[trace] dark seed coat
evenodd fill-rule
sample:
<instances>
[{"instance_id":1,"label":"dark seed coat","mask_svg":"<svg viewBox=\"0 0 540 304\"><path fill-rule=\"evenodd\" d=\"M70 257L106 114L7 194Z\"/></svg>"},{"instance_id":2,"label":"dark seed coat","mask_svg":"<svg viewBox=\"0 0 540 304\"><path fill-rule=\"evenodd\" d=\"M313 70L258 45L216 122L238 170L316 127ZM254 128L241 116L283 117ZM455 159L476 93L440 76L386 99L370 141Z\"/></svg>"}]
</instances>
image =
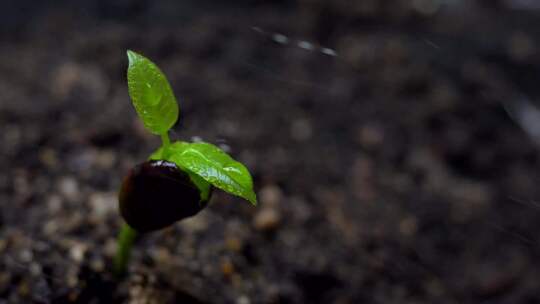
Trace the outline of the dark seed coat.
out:
<instances>
[{"instance_id":1,"label":"dark seed coat","mask_svg":"<svg viewBox=\"0 0 540 304\"><path fill-rule=\"evenodd\" d=\"M119 206L120 212L127 224L139 232L143 233L162 229L182 219L193 216L203 209L208 203L200 200L200 191L190 179L188 174L183 171L174 163L160 160L156 161L148 161L138 165L132 169L124 179L119 195Z\"/></svg>"}]
</instances>

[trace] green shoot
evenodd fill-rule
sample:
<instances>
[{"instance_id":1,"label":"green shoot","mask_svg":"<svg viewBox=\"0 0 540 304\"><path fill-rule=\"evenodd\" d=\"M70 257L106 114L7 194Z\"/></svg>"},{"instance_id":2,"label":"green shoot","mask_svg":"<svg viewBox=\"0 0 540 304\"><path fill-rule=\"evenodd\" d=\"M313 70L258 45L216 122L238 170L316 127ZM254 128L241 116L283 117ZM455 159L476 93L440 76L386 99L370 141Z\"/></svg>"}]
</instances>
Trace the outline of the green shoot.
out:
<instances>
[{"instance_id":1,"label":"green shoot","mask_svg":"<svg viewBox=\"0 0 540 304\"><path fill-rule=\"evenodd\" d=\"M117 249L117 253L114 259L113 264L113 269L115 274L118 276L124 274L130 257L131 248L135 239L137 235L136 231L128 225L124 223L118 236Z\"/></svg>"},{"instance_id":2,"label":"green shoot","mask_svg":"<svg viewBox=\"0 0 540 304\"><path fill-rule=\"evenodd\" d=\"M122 215L127 222L123 226L118 238L117 254L114 261L114 272L119 275L126 271L132 245L138 232L147 232L160 229L178 220L194 215L206 206L211 194L212 186L239 197L257 205L257 199L254 191L252 178L246 167L233 159L226 153L214 145L207 143L190 143L179 141L171 143L168 132L178 119L179 111L177 102L167 78L156 65L144 56L127 50L129 65L127 74L129 94L135 109L144 126L152 133L161 137L162 146L150 155L150 161L138 166L125 179L120 192L119 203Z\"/></svg>"}]
</instances>

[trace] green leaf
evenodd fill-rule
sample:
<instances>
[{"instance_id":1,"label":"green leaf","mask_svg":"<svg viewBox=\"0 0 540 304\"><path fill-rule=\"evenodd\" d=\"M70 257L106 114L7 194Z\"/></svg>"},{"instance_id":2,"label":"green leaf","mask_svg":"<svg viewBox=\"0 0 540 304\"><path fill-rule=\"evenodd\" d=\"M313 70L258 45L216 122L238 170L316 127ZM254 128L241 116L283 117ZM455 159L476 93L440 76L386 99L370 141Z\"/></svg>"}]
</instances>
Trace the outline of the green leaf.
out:
<instances>
[{"instance_id":1,"label":"green leaf","mask_svg":"<svg viewBox=\"0 0 540 304\"><path fill-rule=\"evenodd\" d=\"M188 174L192 182L196 185L200 192L201 201L207 202L209 199L211 187L210 183L209 183L205 180L196 174L193 173L189 171L187 171Z\"/></svg>"},{"instance_id":2,"label":"green leaf","mask_svg":"<svg viewBox=\"0 0 540 304\"><path fill-rule=\"evenodd\" d=\"M176 142L167 147L161 148L152 155L150 159L162 159L176 163L182 169L193 173L200 177L214 186L234 195L241 197L256 205L257 201L256 195L253 189L252 177L246 167L233 159L227 154L217 147L211 144L202 142L196 143Z\"/></svg>"},{"instance_id":3,"label":"green leaf","mask_svg":"<svg viewBox=\"0 0 540 304\"><path fill-rule=\"evenodd\" d=\"M178 118L179 112L178 105L173 92L166 77L162 72L155 64L145 57L132 51L128 50L127 53L129 64L127 74L129 94L138 115L142 120L146 128L152 133L158 135L164 134L174 125Z\"/></svg>"}]
</instances>

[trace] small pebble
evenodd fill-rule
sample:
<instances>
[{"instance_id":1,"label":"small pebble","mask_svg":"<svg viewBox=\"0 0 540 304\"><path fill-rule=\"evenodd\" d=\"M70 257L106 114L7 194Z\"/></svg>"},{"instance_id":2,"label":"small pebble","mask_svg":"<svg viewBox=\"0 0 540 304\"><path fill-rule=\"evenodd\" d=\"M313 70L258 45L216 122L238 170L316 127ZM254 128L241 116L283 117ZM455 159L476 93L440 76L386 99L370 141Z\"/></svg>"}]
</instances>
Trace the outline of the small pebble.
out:
<instances>
[{"instance_id":1,"label":"small pebble","mask_svg":"<svg viewBox=\"0 0 540 304\"><path fill-rule=\"evenodd\" d=\"M75 261L80 263L84 259L84 255L87 250L87 246L85 244L79 243L74 243L70 249L70 257Z\"/></svg>"},{"instance_id":2,"label":"small pebble","mask_svg":"<svg viewBox=\"0 0 540 304\"><path fill-rule=\"evenodd\" d=\"M219 144L219 148L225 152L228 153L230 153L232 149L231 148L230 146L224 143L220 143L222 144Z\"/></svg>"},{"instance_id":3,"label":"small pebble","mask_svg":"<svg viewBox=\"0 0 540 304\"><path fill-rule=\"evenodd\" d=\"M199 136L192 136L191 138L192 142L197 143L197 142L201 142L204 140Z\"/></svg>"},{"instance_id":4,"label":"small pebble","mask_svg":"<svg viewBox=\"0 0 540 304\"><path fill-rule=\"evenodd\" d=\"M61 211L62 207L62 200L60 196L53 194L48 197L46 201L47 209L50 214L57 214Z\"/></svg>"},{"instance_id":5,"label":"small pebble","mask_svg":"<svg viewBox=\"0 0 540 304\"><path fill-rule=\"evenodd\" d=\"M279 225L280 221L280 215L277 210L268 208L263 208L254 216L253 224L256 229L260 231L269 231L275 229Z\"/></svg>"},{"instance_id":6,"label":"small pebble","mask_svg":"<svg viewBox=\"0 0 540 304\"><path fill-rule=\"evenodd\" d=\"M290 129L291 137L294 139L298 141L304 141L310 139L312 135L312 127L310 121L307 119L298 119L292 122Z\"/></svg>"},{"instance_id":7,"label":"small pebble","mask_svg":"<svg viewBox=\"0 0 540 304\"><path fill-rule=\"evenodd\" d=\"M67 275L67 281L66 279L67 286L71 287L72 288L76 287L78 283L78 279L76 274L75 273L71 273Z\"/></svg>"},{"instance_id":8,"label":"small pebble","mask_svg":"<svg viewBox=\"0 0 540 304\"><path fill-rule=\"evenodd\" d=\"M182 228L183 228L191 233L194 233L203 231L207 230L209 224L208 222L208 218L205 213L201 213L196 216L191 217L181 221Z\"/></svg>"},{"instance_id":9,"label":"small pebble","mask_svg":"<svg viewBox=\"0 0 540 304\"><path fill-rule=\"evenodd\" d=\"M58 189L61 194L67 199L71 201L76 201L78 198L80 193L79 190L79 186L77 180L72 177L65 177L61 178L58 184Z\"/></svg>"},{"instance_id":10,"label":"small pebble","mask_svg":"<svg viewBox=\"0 0 540 304\"><path fill-rule=\"evenodd\" d=\"M33 258L33 254L30 250L24 249L19 253L19 258L22 264L23 263L27 263L31 262Z\"/></svg>"},{"instance_id":11,"label":"small pebble","mask_svg":"<svg viewBox=\"0 0 540 304\"><path fill-rule=\"evenodd\" d=\"M262 205L266 207L274 207L278 205L282 199L283 196L282 191L277 185L267 185L262 188L259 192L259 198L261 202Z\"/></svg>"},{"instance_id":12,"label":"small pebble","mask_svg":"<svg viewBox=\"0 0 540 304\"><path fill-rule=\"evenodd\" d=\"M49 168L53 168L58 166L58 158L56 154L56 151L50 148L44 148L39 151L39 158L42 164Z\"/></svg>"},{"instance_id":13,"label":"small pebble","mask_svg":"<svg viewBox=\"0 0 540 304\"><path fill-rule=\"evenodd\" d=\"M74 84L78 82L79 78L80 71L79 66L73 63L63 63L56 68L55 74L52 79L51 92L55 98L63 99L68 96Z\"/></svg>"},{"instance_id":14,"label":"small pebble","mask_svg":"<svg viewBox=\"0 0 540 304\"><path fill-rule=\"evenodd\" d=\"M58 232L59 226L56 220L52 219L53 220L48 220L43 227L45 234L50 236L55 234Z\"/></svg>"},{"instance_id":15,"label":"small pebble","mask_svg":"<svg viewBox=\"0 0 540 304\"><path fill-rule=\"evenodd\" d=\"M236 302L238 304L249 304L251 303L249 298L247 296L243 295L239 297Z\"/></svg>"},{"instance_id":16,"label":"small pebble","mask_svg":"<svg viewBox=\"0 0 540 304\"><path fill-rule=\"evenodd\" d=\"M32 263L31 263L29 268L30 270L30 272L33 276L38 277L42 275L42 269L41 265L35 262L34 262Z\"/></svg>"},{"instance_id":17,"label":"small pebble","mask_svg":"<svg viewBox=\"0 0 540 304\"><path fill-rule=\"evenodd\" d=\"M113 151L109 150L103 150L98 152L97 156L95 161L97 166L103 169L111 169L116 161L116 155Z\"/></svg>"},{"instance_id":18,"label":"small pebble","mask_svg":"<svg viewBox=\"0 0 540 304\"><path fill-rule=\"evenodd\" d=\"M229 250L233 252L238 252L242 250L243 246L242 240L236 237L227 237L225 241L225 247Z\"/></svg>"},{"instance_id":19,"label":"small pebble","mask_svg":"<svg viewBox=\"0 0 540 304\"><path fill-rule=\"evenodd\" d=\"M111 257L115 255L117 246L116 241L114 238L108 238L104 246L104 254L109 257Z\"/></svg>"},{"instance_id":20,"label":"small pebble","mask_svg":"<svg viewBox=\"0 0 540 304\"><path fill-rule=\"evenodd\" d=\"M116 211L117 205L117 198L115 193L110 192L97 192L90 195L89 202L93 215L98 218L102 218L111 213Z\"/></svg>"},{"instance_id":21,"label":"small pebble","mask_svg":"<svg viewBox=\"0 0 540 304\"><path fill-rule=\"evenodd\" d=\"M90 100L100 100L105 98L105 94L108 90L109 81L103 72L93 66L87 66L72 62L63 62L65 63L59 64L52 77L50 89L54 97L61 100L67 98L75 93L81 94Z\"/></svg>"},{"instance_id":22,"label":"small pebble","mask_svg":"<svg viewBox=\"0 0 540 304\"><path fill-rule=\"evenodd\" d=\"M142 295L143 288L141 286L137 285L133 286L132 286L129 291L131 297L138 297L141 293Z\"/></svg>"},{"instance_id":23,"label":"small pebble","mask_svg":"<svg viewBox=\"0 0 540 304\"><path fill-rule=\"evenodd\" d=\"M164 247L158 247L151 250L151 253L150 253L152 257L157 263L158 264L163 264L170 261L171 259L171 255L168 249Z\"/></svg>"},{"instance_id":24,"label":"small pebble","mask_svg":"<svg viewBox=\"0 0 540 304\"><path fill-rule=\"evenodd\" d=\"M234 266L230 260L231 259L224 259L221 263L221 268L223 275L227 276L227 277L232 275L235 271L235 270Z\"/></svg>"}]
</instances>

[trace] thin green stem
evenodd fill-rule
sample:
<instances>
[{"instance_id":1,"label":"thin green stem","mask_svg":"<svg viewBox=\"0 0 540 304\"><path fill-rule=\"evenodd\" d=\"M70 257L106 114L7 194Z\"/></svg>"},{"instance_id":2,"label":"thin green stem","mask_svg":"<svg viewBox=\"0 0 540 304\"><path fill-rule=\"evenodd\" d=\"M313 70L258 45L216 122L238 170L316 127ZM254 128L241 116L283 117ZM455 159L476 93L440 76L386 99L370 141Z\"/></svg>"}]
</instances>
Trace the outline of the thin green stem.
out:
<instances>
[{"instance_id":1,"label":"thin green stem","mask_svg":"<svg viewBox=\"0 0 540 304\"><path fill-rule=\"evenodd\" d=\"M128 225L124 223L121 228L117 241L117 250L116 255L114 259L114 271L115 275L120 276L126 272L127 266L130 256L132 246L137 235L136 231Z\"/></svg>"},{"instance_id":2,"label":"thin green stem","mask_svg":"<svg viewBox=\"0 0 540 304\"><path fill-rule=\"evenodd\" d=\"M170 144L170 139L168 133L169 132L164 132L166 133L161 134L162 146L165 148L169 146Z\"/></svg>"}]
</instances>

